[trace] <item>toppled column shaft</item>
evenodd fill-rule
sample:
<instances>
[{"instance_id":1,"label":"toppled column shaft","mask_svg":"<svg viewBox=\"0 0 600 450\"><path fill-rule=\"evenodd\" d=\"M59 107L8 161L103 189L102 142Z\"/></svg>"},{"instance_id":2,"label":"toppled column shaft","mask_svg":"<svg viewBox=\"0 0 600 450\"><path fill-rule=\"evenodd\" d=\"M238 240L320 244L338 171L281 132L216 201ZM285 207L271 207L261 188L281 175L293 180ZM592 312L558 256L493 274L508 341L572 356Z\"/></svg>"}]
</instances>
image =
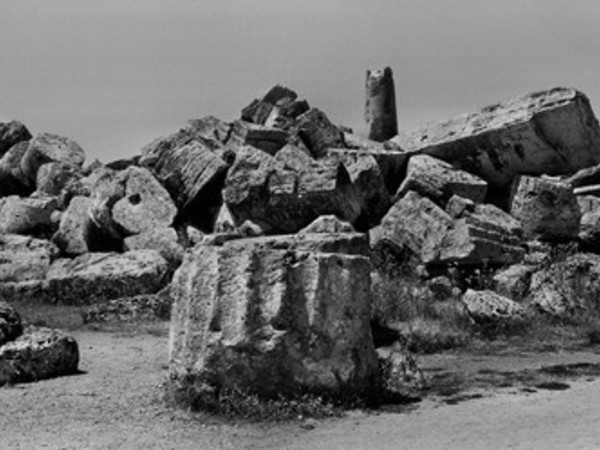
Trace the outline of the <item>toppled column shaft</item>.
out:
<instances>
[{"instance_id":1,"label":"toppled column shaft","mask_svg":"<svg viewBox=\"0 0 600 450\"><path fill-rule=\"evenodd\" d=\"M381 142L390 139L398 134L397 119L395 99L395 91L392 70L388 67L382 70L367 70L366 81L366 94L365 117L368 138L375 141Z\"/></svg>"}]
</instances>

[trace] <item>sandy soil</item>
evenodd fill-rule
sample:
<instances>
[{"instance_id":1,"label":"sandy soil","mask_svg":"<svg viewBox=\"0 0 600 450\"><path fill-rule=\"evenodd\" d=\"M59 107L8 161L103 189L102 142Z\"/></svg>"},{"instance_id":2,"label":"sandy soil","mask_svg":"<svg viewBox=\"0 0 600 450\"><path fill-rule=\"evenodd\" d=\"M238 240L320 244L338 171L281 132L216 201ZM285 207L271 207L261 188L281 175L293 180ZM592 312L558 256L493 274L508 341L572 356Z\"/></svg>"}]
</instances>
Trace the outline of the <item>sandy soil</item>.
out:
<instances>
[{"instance_id":1,"label":"sandy soil","mask_svg":"<svg viewBox=\"0 0 600 450\"><path fill-rule=\"evenodd\" d=\"M74 335L80 343L82 374L78 375L0 389L0 449L219 449L223 448L284 449L395 449L562 448L600 448L600 381L593 377L567 381L570 388L559 391L528 389L515 385L497 390L470 390L476 399L449 404L437 398L429 399L402 412L351 412L344 418L318 421L308 420L284 424L227 424L210 417L167 407L163 399L163 382L167 373L167 338L165 333L139 333L75 331ZM592 351L496 356L475 355L466 359L455 355L443 355L425 359L423 363L428 372L457 371L468 374L490 374L498 372L532 370L546 365L581 363L600 364L600 355Z\"/></svg>"}]
</instances>

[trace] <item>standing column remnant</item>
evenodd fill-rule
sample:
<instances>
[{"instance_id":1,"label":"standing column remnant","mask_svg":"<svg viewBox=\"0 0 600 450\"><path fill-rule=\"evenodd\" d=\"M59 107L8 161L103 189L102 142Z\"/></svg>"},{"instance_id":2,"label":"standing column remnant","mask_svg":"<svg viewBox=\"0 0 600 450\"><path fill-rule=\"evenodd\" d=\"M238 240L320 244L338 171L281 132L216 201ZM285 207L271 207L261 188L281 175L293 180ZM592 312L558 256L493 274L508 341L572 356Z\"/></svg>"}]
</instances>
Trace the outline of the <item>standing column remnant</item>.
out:
<instances>
[{"instance_id":1,"label":"standing column remnant","mask_svg":"<svg viewBox=\"0 0 600 450\"><path fill-rule=\"evenodd\" d=\"M368 138L375 141L380 142L390 139L398 134L397 117L395 99L395 91L392 70L388 67L382 70L367 70L366 77L366 95L365 118Z\"/></svg>"}]
</instances>

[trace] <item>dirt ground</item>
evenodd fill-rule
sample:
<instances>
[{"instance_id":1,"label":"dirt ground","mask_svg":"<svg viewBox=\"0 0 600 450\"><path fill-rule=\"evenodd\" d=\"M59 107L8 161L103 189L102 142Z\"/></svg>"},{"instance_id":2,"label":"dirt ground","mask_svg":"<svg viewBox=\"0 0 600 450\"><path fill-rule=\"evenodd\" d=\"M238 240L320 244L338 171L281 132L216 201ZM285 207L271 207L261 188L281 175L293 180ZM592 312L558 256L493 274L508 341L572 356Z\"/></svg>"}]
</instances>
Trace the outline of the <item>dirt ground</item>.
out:
<instances>
[{"instance_id":1,"label":"dirt ground","mask_svg":"<svg viewBox=\"0 0 600 450\"><path fill-rule=\"evenodd\" d=\"M597 348L565 352L501 352L491 355L476 352L469 355L447 354L421 358L426 374L437 379L472 380L461 389L442 391L411 407L395 408L373 412L352 411L342 418L319 420L303 420L282 424L230 423L166 406L163 397L163 382L167 374L167 343L166 324L142 331L72 331L80 345L82 374L0 389L0 449L308 449L469 449L522 448L541 449L600 448L600 382L598 378L600 355ZM540 368L549 366L555 369L540 372ZM574 367L574 371L555 370Z\"/></svg>"}]
</instances>

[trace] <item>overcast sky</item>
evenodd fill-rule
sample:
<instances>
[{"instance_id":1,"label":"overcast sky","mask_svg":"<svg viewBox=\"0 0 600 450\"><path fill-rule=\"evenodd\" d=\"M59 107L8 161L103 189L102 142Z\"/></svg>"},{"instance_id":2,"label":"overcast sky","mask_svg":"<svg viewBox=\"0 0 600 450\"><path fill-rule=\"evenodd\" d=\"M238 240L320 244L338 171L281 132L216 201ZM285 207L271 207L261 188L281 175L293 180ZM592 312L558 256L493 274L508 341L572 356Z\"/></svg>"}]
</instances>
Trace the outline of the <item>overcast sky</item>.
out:
<instances>
[{"instance_id":1,"label":"overcast sky","mask_svg":"<svg viewBox=\"0 0 600 450\"><path fill-rule=\"evenodd\" d=\"M184 126L186 120L211 114L229 120L238 117L240 109L278 82L294 89L312 105L322 108L334 122L362 129L365 69L391 66L395 76L400 129L406 132L425 122L450 117L512 96L561 85L577 87L587 94L600 115L600 0L98 0L1 0L0 13L0 121L14 118L23 121L33 133L48 131L72 137L84 147L90 159L96 157L104 161L135 154L146 142Z\"/></svg>"}]
</instances>

